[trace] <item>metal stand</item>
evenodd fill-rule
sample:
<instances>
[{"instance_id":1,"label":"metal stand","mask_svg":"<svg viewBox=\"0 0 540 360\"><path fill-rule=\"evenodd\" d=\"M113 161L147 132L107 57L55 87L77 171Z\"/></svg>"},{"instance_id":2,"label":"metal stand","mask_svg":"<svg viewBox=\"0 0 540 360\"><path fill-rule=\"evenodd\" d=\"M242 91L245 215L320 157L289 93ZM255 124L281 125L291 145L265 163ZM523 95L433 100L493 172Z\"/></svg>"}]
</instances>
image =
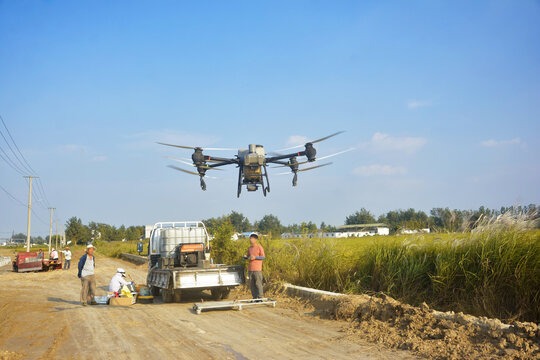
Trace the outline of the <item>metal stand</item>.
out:
<instances>
[{"instance_id":1,"label":"metal stand","mask_svg":"<svg viewBox=\"0 0 540 360\"><path fill-rule=\"evenodd\" d=\"M241 311L243 307L258 305L270 305L275 308L276 304L275 300L268 298L262 298L260 299L234 300L235 301L216 301L210 302L196 303L193 305L193 309L197 314L201 314L202 310L223 309L230 309L237 308L238 311Z\"/></svg>"}]
</instances>

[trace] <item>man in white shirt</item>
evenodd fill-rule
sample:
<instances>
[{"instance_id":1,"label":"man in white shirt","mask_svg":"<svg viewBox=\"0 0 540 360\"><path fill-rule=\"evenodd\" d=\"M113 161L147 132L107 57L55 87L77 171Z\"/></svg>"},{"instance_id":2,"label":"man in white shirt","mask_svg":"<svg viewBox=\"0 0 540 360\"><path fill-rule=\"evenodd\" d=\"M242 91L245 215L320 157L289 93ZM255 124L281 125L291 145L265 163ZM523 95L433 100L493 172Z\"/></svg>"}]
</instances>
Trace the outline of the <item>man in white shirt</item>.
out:
<instances>
[{"instance_id":1,"label":"man in white shirt","mask_svg":"<svg viewBox=\"0 0 540 360\"><path fill-rule=\"evenodd\" d=\"M127 285L131 283L125 280L125 270L121 268L118 268L116 273L113 277L110 282L108 291L114 293L119 293L124 285Z\"/></svg>"},{"instance_id":2,"label":"man in white shirt","mask_svg":"<svg viewBox=\"0 0 540 360\"><path fill-rule=\"evenodd\" d=\"M64 266L64 270L69 269L70 269L71 260L72 254L68 247L66 247L64 251L61 252L64 254L64 261L65 259Z\"/></svg>"},{"instance_id":3,"label":"man in white shirt","mask_svg":"<svg viewBox=\"0 0 540 360\"><path fill-rule=\"evenodd\" d=\"M58 260L58 252L53 248L50 255L50 259L53 260Z\"/></svg>"}]
</instances>

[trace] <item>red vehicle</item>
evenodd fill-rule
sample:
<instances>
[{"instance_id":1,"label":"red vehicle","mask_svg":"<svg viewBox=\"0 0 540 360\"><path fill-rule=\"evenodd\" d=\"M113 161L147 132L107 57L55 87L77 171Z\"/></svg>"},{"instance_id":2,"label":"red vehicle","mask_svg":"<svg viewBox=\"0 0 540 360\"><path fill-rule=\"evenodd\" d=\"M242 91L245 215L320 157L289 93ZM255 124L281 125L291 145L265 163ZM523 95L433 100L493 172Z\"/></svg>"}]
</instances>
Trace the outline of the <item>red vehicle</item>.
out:
<instances>
[{"instance_id":1,"label":"red vehicle","mask_svg":"<svg viewBox=\"0 0 540 360\"><path fill-rule=\"evenodd\" d=\"M18 272L46 271L56 269L62 269L62 259L54 260L40 258L36 252L18 252L13 263L13 272Z\"/></svg>"}]
</instances>

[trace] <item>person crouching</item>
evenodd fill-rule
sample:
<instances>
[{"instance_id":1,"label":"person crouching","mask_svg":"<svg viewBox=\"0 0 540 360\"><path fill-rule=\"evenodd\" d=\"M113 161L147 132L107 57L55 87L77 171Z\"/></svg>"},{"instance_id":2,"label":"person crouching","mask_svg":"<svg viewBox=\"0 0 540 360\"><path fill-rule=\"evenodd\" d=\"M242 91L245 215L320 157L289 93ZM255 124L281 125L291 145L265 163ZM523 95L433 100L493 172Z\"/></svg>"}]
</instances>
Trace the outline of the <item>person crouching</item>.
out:
<instances>
[{"instance_id":1,"label":"person crouching","mask_svg":"<svg viewBox=\"0 0 540 360\"><path fill-rule=\"evenodd\" d=\"M108 291L111 293L115 293L114 294L109 296L116 296L121 290L124 285L127 285L131 283L125 280L126 274L125 275L125 270L121 268L118 268L116 273L112 278L110 282Z\"/></svg>"}]
</instances>

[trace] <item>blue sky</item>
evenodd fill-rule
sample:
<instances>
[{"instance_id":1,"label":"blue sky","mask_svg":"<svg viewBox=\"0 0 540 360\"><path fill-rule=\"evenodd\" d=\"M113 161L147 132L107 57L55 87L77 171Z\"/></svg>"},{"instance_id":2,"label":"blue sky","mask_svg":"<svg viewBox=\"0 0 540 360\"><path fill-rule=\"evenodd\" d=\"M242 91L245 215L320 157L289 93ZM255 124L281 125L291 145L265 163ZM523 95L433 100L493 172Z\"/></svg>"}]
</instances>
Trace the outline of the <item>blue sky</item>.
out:
<instances>
[{"instance_id":1,"label":"blue sky","mask_svg":"<svg viewBox=\"0 0 540 360\"><path fill-rule=\"evenodd\" d=\"M115 224L148 224L161 220L207 219L236 209L255 221L269 212L278 216L285 224L307 220L341 225L347 215L364 206L377 214L393 209L411 207L428 210L434 207L475 208L540 202L540 142L540 3L536 1L390 1L176 2L172 1L138 2L1 1L0 6L0 113L25 157L40 176L49 202L36 202L33 234L48 234L48 203L58 208L58 217L64 222L69 216ZM347 132L318 145L321 156L353 146L358 150L334 158L333 165L300 175L298 187L292 189L290 176L271 176L272 191L266 199L260 192L235 196L237 169L231 168L208 181L208 191L201 192L197 178L168 169L166 155L188 158L191 152L158 146L155 141L193 145L244 148L250 143L263 143L268 151L307 139L318 138L341 129ZM0 235L26 230L26 209L0 191ZM23 178L0 160L0 185L22 202L27 202L27 186Z\"/></svg>"}]
</instances>

